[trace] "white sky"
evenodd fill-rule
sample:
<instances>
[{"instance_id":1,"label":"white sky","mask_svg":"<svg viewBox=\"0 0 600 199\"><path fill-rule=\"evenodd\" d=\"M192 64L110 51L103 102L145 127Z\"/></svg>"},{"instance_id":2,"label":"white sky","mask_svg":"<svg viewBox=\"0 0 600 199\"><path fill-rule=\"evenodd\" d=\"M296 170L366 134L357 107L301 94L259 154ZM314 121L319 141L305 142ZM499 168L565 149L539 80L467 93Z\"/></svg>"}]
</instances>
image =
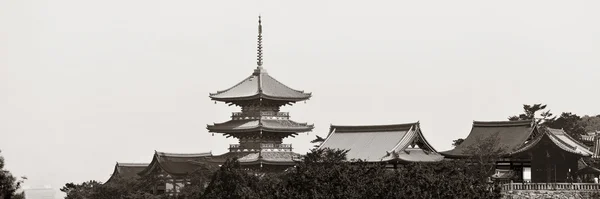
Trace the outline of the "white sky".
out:
<instances>
[{"instance_id":1,"label":"white sky","mask_svg":"<svg viewBox=\"0 0 600 199\"><path fill-rule=\"evenodd\" d=\"M382 124L420 121L426 138L440 151L449 149L453 139L467 136L473 120L504 120L510 115L519 113L523 103L547 103L555 113L570 111L580 115L600 113L599 99L600 31L600 1L416 1L351 1L347 0L265 1L187 1L115 0L93 1L71 0L0 0L0 148L10 170L15 174L28 176L27 186L50 185L57 189L69 182L92 180L106 181L113 170L115 162L150 162L154 150L170 152L204 152L223 153L233 140L207 133L206 124L228 120L231 112L239 109L211 102L207 93L228 88L251 74L256 65L257 14L263 14L265 67L272 76L291 87L314 93L310 101L285 108L295 121L315 123L315 132L285 141L293 144L298 152L304 153L313 145L308 142L316 135L326 135L330 124Z\"/></svg>"}]
</instances>

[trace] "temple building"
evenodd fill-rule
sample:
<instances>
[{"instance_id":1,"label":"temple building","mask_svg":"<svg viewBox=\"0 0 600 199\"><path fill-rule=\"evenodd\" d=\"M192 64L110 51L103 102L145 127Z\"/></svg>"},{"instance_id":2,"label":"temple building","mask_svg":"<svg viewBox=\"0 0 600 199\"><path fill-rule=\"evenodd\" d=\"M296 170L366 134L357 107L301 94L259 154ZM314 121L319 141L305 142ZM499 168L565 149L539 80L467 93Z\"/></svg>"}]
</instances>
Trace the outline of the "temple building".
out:
<instances>
[{"instance_id":1,"label":"temple building","mask_svg":"<svg viewBox=\"0 0 600 199\"><path fill-rule=\"evenodd\" d=\"M211 152L205 153L168 153L155 151L153 158L150 164L142 170L137 173L139 175L145 177L151 177L157 180L158 184L154 185L153 190L154 194L171 193L175 194L179 192L181 188L185 186L189 181L188 176L199 168L202 163L205 162L206 158L212 156Z\"/></svg>"},{"instance_id":2,"label":"temple building","mask_svg":"<svg viewBox=\"0 0 600 199\"><path fill-rule=\"evenodd\" d=\"M474 121L472 129L469 135L462 144L451 150L440 153L450 159L467 159L477 155L488 152L494 153L500 158L496 163L496 173L493 177L499 180L518 182L567 182L574 179L576 173L579 168L578 162L584 157L591 157L593 153L583 144L570 136L561 129L555 129L540 127L532 120L524 121L508 121L486 122Z\"/></svg>"},{"instance_id":3,"label":"temple building","mask_svg":"<svg viewBox=\"0 0 600 199\"><path fill-rule=\"evenodd\" d=\"M285 144L281 141L287 137L293 137L300 133L312 131L313 126L306 123L301 123L291 120L288 112L280 112L280 107L309 99L312 94L298 90L292 89L269 75L263 67L262 38L262 24L259 16L257 66L251 75L229 88L209 95L212 100L241 107L241 112L233 112L230 121L208 125L207 129L212 133L220 133L228 137L233 137L239 139L239 144L230 144L228 153L210 158L208 162L221 163L230 158L238 158L241 164L248 168L257 169L264 171L275 171L287 168L294 165L294 159L300 155L293 152L292 144Z\"/></svg>"},{"instance_id":4,"label":"temple building","mask_svg":"<svg viewBox=\"0 0 600 199\"><path fill-rule=\"evenodd\" d=\"M150 164L146 163L121 163L117 162L115 166L114 170L111 176L106 182L106 183L110 183L112 179L113 180L117 178L135 178L139 177L138 173L144 170Z\"/></svg>"},{"instance_id":5,"label":"temple building","mask_svg":"<svg viewBox=\"0 0 600 199\"><path fill-rule=\"evenodd\" d=\"M368 162L386 162L393 165L411 162L430 162L441 161L443 158L426 140L421 131L420 124L418 122L414 123L385 125L355 126L331 125L329 133L326 139L318 148L325 148L349 150L346 155L348 160L360 160Z\"/></svg>"}]
</instances>

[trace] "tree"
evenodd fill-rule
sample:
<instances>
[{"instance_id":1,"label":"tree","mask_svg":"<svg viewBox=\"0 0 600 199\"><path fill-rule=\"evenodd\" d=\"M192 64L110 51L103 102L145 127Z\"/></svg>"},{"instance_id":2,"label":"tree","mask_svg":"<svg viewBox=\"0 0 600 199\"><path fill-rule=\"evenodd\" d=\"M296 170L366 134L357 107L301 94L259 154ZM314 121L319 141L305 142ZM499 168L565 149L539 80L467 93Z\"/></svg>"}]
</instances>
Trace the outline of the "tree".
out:
<instances>
[{"instance_id":1,"label":"tree","mask_svg":"<svg viewBox=\"0 0 600 199\"><path fill-rule=\"evenodd\" d=\"M456 147L463 143L464 141L464 139L462 138L458 138L460 139L453 140L452 146Z\"/></svg>"},{"instance_id":2,"label":"tree","mask_svg":"<svg viewBox=\"0 0 600 199\"><path fill-rule=\"evenodd\" d=\"M4 159L0 154L0 198L10 199L23 198L23 194L22 192L18 193L17 192L20 188L21 185L26 178L25 177L21 177L20 181L15 177L7 170L4 169L5 161L4 163Z\"/></svg>"},{"instance_id":3,"label":"tree","mask_svg":"<svg viewBox=\"0 0 600 199\"><path fill-rule=\"evenodd\" d=\"M561 114L559 118L551 122L548 122L546 126L557 129L562 129L572 137L578 139L580 139L582 134L583 134L587 133L583 125L582 127L581 117L575 114L573 114L569 112L565 112Z\"/></svg>"},{"instance_id":4,"label":"tree","mask_svg":"<svg viewBox=\"0 0 600 199\"><path fill-rule=\"evenodd\" d=\"M180 194L179 192L178 198L184 199L191 198L201 198L203 193L204 193L206 188L211 181L211 177L214 173L214 172L218 170L214 165L204 164L199 168L189 175L190 183L182 188Z\"/></svg>"},{"instance_id":5,"label":"tree","mask_svg":"<svg viewBox=\"0 0 600 199\"><path fill-rule=\"evenodd\" d=\"M583 126L586 132L591 132L600 131L600 115L594 116L590 116L586 115L582 117L581 116L580 125Z\"/></svg>"},{"instance_id":6,"label":"tree","mask_svg":"<svg viewBox=\"0 0 600 199\"><path fill-rule=\"evenodd\" d=\"M102 184L96 181L92 180L90 181L84 182L80 184L71 183L67 183L59 190L65 193L66 195L65 199L85 199L92 198L93 192L94 192L94 188L98 187Z\"/></svg>"},{"instance_id":7,"label":"tree","mask_svg":"<svg viewBox=\"0 0 600 199\"><path fill-rule=\"evenodd\" d=\"M315 144L314 147L317 148L326 140L324 138L319 136L320 135L316 135L316 138L309 143L311 143Z\"/></svg>"},{"instance_id":8,"label":"tree","mask_svg":"<svg viewBox=\"0 0 600 199\"><path fill-rule=\"evenodd\" d=\"M530 120L535 119L537 124L542 124L546 122L547 121L551 121L555 119L555 117L551 117L554 115L550 112L550 110L543 112L543 110L548 106L545 104L536 104L530 105L524 104L523 107L524 113L517 115L507 117L509 121ZM542 118L537 118L536 120L536 115L537 111L542 113L540 114Z\"/></svg>"},{"instance_id":9,"label":"tree","mask_svg":"<svg viewBox=\"0 0 600 199\"><path fill-rule=\"evenodd\" d=\"M242 169L237 159L232 159L226 161L212 177L211 181L202 197L205 198L217 199L224 198L234 198L257 199L263 198L257 192L259 189L258 176L250 174L249 172Z\"/></svg>"},{"instance_id":10,"label":"tree","mask_svg":"<svg viewBox=\"0 0 600 199\"><path fill-rule=\"evenodd\" d=\"M507 154L507 147L498 143L500 133L496 133L484 139L479 138L475 143L477 143L466 148L466 153L470 155L470 160L478 170L475 171L481 176L490 176L494 172L495 166L496 161L503 156Z\"/></svg>"}]
</instances>

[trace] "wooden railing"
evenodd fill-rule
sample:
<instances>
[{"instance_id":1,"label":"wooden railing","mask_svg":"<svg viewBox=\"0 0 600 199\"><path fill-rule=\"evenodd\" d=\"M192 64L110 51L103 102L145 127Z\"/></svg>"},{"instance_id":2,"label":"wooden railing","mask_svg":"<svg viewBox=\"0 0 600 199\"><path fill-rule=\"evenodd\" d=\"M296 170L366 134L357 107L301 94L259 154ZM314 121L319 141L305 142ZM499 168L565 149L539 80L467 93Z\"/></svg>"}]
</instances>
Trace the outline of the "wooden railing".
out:
<instances>
[{"instance_id":1,"label":"wooden railing","mask_svg":"<svg viewBox=\"0 0 600 199\"><path fill-rule=\"evenodd\" d=\"M255 119L261 117L267 117L273 119L279 119L283 118L284 119L289 118L289 112L285 112L265 111L258 111L254 112L233 112L231 117L235 120L250 119Z\"/></svg>"},{"instance_id":2,"label":"wooden railing","mask_svg":"<svg viewBox=\"0 0 600 199\"><path fill-rule=\"evenodd\" d=\"M261 143L258 147L248 148L244 148L239 144L230 144L229 148L230 152L236 152L255 151L265 150L270 151L292 151L292 149L293 149L291 144L283 144L265 143Z\"/></svg>"},{"instance_id":3,"label":"wooden railing","mask_svg":"<svg viewBox=\"0 0 600 199\"><path fill-rule=\"evenodd\" d=\"M508 183L501 185L503 190L507 191L512 190L600 190L600 184L596 183Z\"/></svg>"}]
</instances>

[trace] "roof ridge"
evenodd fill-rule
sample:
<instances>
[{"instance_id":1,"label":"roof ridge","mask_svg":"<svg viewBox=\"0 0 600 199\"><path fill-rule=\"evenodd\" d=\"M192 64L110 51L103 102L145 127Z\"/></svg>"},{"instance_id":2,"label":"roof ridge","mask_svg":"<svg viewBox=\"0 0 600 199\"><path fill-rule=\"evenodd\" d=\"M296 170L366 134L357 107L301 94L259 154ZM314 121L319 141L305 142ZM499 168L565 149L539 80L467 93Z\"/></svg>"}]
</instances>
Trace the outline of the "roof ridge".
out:
<instances>
[{"instance_id":1,"label":"roof ridge","mask_svg":"<svg viewBox=\"0 0 600 199\"><path fill-rule=\"evenodd\" d=\"M384 131L384 128L385 129L389 131L398 130L408 130L414 126L419 124L418 122L414 122L412 123L393 124L373 125L332 125L331 124L330 129L336 129L336 131L342 133L347 132L360 131L364 131L369 130L377 132L378 131Z\"/></svg>"},{"instance_id":2,"label":"roof ridge","mask_svg":"<svg viewBox=\"0 0 600 199\"><path fill-rule=\"evenodd\" d=\"M529 126L533 126L533 120L519 120L517 121L473 121L473 126L484 127L496 127L515 126L522 126L526 125Z\"/></svg>"},{"instance_id":3,"label":"roof ridge","mask_svg":"<svg viewBox=\"0 0 600 199\"><path fill-rule=\"evenodd\" d=\"M159 156L176 157L185 157L202 156L212 156L212 151L208 152L192 153L178 153L162 152L158 152L157 150L156 154Z\"/></svg>"},{"instance_id":4,"label":"roof ridge","mask_svg":"<svg viewBox=\"0 0 600 199\"><path fill-rule=\"evenodd\" d=\"M117 162L117 165L120 166L146 166L150 164L151 163L139 163L123 162Z\"/></svg>"},{"instance_id":5,"label":"roof ridge","mask_svg":"<svg viewBox=\"0 0 600 199\"><path fill-rule=\"evenodd\" d=\"M412 122L410 123L405 123L387 124L378 124L366 125L368 124L362 125L339 125L329 124L333 127L379 127L396 126L413 125L418 124L418 122Z\"/></svg>"}]
</instances>

